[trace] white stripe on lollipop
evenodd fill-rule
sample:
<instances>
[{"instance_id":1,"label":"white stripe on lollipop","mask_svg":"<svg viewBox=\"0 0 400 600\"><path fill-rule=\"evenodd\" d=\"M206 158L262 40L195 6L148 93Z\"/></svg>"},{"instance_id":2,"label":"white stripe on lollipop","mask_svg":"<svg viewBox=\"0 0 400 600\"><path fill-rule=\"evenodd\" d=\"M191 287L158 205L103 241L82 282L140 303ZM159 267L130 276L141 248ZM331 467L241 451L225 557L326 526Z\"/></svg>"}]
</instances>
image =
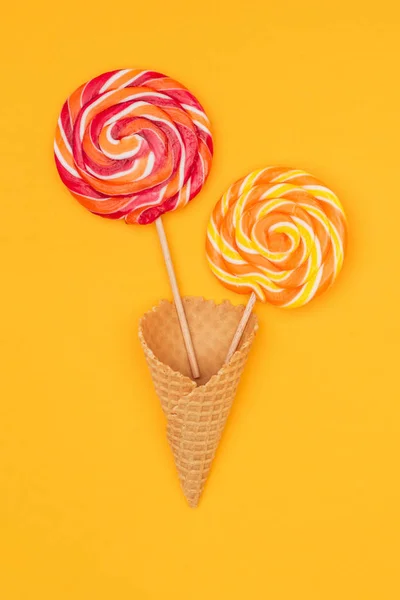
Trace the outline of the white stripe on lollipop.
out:
<instances>
[{"instance_id":1,"label":"white stripe on lollipop","mask_svg":"<svg viewBox=\"0 0 400 600\"><path fill-rule=\"evenodd\" d=\"M99 97L94 101L87 106L83 111L80 126L79 132L79 136L81 141L83 140L86 124L86 119L89 112L96 106L102 102L108 97L115 93L113 92L115 91L110 91L103 96Z\"/></svg>"},{"instance_id":2,"label":"white stripe on lollipop","mask_svg":"<svg viewBox=\"0 0 400 600\"><path fill-rule=\"evenodd\" d=\"M142 145L142 142L140 141L139 147L134 149L117 154L117 155L113 154L102 148L102 151L104 155L113 160L121 160L129 158L133 158L139 151ZM134 136L130 136L128 137L132 137Z\"/></svg>"},{"instance_id":3,"label":"white stripe on lollipop","mask_svg":"<svg viewBox=\"0 0 400 600\"><path fill-rule=\"evenodd\" d=\"M148 97L148 96L156 98L166 98L162 94L152 93L141 93L139 94L134 94L123 99L123 103L133 100L134 102L127 107L123 108L117 113L111 117L105 122L104 126L108 126L116 122L136 109L144 106L148 106L150 102L146 102L138 99L143 96ZM146 115L140 115L143 116L148 116ZM109 93L114 93L113 91ZM157 120L162 120L161 118Z\"/></svg>"},{"instance_id":4,"label":"white stripe on lollipop","mask_svg":"<svg viewBox=\"0 0 400 600\"><path fill-rule=\"evenodd\" d=\"M59 129L63 140L69 153L72 155L72 149L70 144L68 140L61 121L61 118L59 118L58 121Z\"/></svg>"},{"instance_id":5,"label":"white stripe on lollipop","mask_svg":"<svg viewBox=\"0 0 400 600\"><path fill-rule=\"evenodd\" d=\"M134 161L132 167L129 169L108 175L103 175L98 173L92 169L88 166L86 167L88 172L92 175L99 179L107 181L117 179L122 176L128 175L134 172L137 167L137 161ZM148 161L144 173L135 179L135 181L139 181L148 175L151 171L154 165L155 161L155 157L153 152L149 152Z\"/></svg>"},{"instance_id":6,"label":"white stripe on lollipop","mask_svg":"<svg viewBox=\"0 0 400 600\"><path fill-rule=\"evenodd\" d=\"M81 179L81 178L78 172L66 162L59 149L56 142L54 142L54 150L57 157L57 158L62 165L70 174L79 179Z\"/></svg>"},{"instance_id":7,"label":"white stripe on lollipop","mask_svg":"<svg viewBox=\"0 0 400 600\"><path fill-rule=\"evenodd\" d=\"M325 202L329 204L338 210L344 215L344 211L342 206L339 200L335 194L330 190L324 186L316 185L304 185L303 188L308 191L312 192L316 192L321 191L327 193L331 198L327 198L313 193L314 197L320 201Z\"/></svg>"},{"instance_id":8,"label":"white stripe on lollipop","mask_svg":"<svg viewBox=\"0 0 400 600\"><path fill-rule=\"evenodd\" d=\"M120 140L115 138L111 135L111 131L112 129L111 127L107 127L106 130L106 137L109 142L114 145L118 145L120 142Z\"/></svg>"},{"instance_id":9,"label":"white stripe on lollipop","mask_svg":"<svg viewBox=\"0 0 400 600\"><path fill-rule=\"evenodd\" d=\"M211 131L201 123L199 121L195 120L193 120L193 122L196 126L197 128L202 130L209 135L211 135Z\"/></svg>"},{"instance_id":10,"label":"white stripe on lollipop","mask_svg":"<svg viewBox=\"0 0 400 600\"><path fill-rule=\"evenodd\" d=\"M128 73L131 69L124 69L126 70L121 70L117 71L114 75L110 76L108 80L105 82L101 88L99 93L103 93L104 92L117 80L122 76Z\"/></svg>"},{"instance_id":11,"label":"white stripe on lollipop","mask_svg":"<svg viewBox=\"0 0 400 600\"><path fill-rule=\"evenodd\" d=\"M323 272L323 267L321 267L318 272L313 286L310 292L307 297L307 302L309 302L315 295L319 287L320 282L322 278ZM288 307L295 303L300 296L304 293L304 284L303 284L300 289L299 293L291 300L287 303L281 306L284 307Z\"/></svg>"},{"instance_id":12,"label":"white stripe on lollipop","mask_svg":"<svg viewBox=\"0 0 400 600\"><path fill-rule=\"evenodd\" d=\"M136 181L139 181L145 178L152 172L155 162L155 154L151 151L148 156L147 165L142 175L136 178Z\"/></svg>"},{"instance_id":13,"label":"white stripe on lollipop","mask_svg":"<svg viewBox=\"0 0 400 600\"><path fill-rule=\"evenodd\" d=\"M230 263L233 264L241 265L245 265L246 263L247 262L242 259L235 259L225 254L223 250L213 238L211 234L207 232L207 236L211 244L217 252L217 253L222 255L225 261ZM230 250L236 251L227 243L225 239L221 241L228 246Z\"/></svg>"}]
</instances>

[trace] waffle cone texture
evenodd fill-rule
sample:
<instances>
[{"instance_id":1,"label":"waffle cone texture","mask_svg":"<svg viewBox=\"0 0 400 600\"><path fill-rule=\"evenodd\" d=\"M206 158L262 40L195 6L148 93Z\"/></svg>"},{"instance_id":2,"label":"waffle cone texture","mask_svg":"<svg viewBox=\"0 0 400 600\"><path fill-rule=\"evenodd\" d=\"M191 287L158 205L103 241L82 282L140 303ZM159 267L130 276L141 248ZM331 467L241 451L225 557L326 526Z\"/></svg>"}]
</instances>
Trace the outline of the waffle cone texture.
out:
<instances>
[{"instance_id":1,"label":"waffle cone texture","mask_svg":"<svg viewBox=\"0 0 400 600\"><path fill-rule=\"evenodd\" d=\"M244 305L234 306L227 300L220 304L198 297L185 297L183 302L201 374L200 379L195 382L191 378L189 365L174 305L167 301L163 301L143 316L139 324L139 337L151 374L154 386L167 421L167 435L185 497L192 508L197 506L205 484L239 384L257 328L257 317L252 313L238 348L228 364L224 363L229 346L244 309Z\"/></svg>"}]
</instances>

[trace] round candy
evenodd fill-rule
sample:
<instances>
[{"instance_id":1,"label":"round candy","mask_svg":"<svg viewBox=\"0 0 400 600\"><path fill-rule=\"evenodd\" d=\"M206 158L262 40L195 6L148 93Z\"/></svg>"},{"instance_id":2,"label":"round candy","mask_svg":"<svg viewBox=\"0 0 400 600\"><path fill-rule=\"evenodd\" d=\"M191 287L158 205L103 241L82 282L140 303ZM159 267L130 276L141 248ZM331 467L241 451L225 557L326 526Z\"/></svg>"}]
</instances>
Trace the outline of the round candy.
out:
<instances>
[{"instance_id":1,"label":"round candy","mask_svg":"<svg viewBox=\"0 0 400 600\"><path fill-rule=\"evenodd\" d=\"M112 219L125 219L127 223L149 224L164 213L186 205L202 188L211 167L213 148L209 121L200 103L183 85L162 74L152 71L126 69L109 72L99 76L78 88L65 102L58 123L55 140L55 159L61 179L78 201L92 213Z\"/></svg>"},{"instance_id":2,"label":"round candy","mask_svg":"<svg viewBox=\"0 0 400 600\"><path fill-rule=\"evenodd\" d=\"M207 231L206 251L211 270L228 289L245 294L254 292L260 301L288 308L302 306L327 289L335 280L342 267L346 243L346 218L341 204L336 195L316 178L301 170L278 167L269 167L252 173L232 185L217 204L212 214Z\"/></svg>"}]
</instances>

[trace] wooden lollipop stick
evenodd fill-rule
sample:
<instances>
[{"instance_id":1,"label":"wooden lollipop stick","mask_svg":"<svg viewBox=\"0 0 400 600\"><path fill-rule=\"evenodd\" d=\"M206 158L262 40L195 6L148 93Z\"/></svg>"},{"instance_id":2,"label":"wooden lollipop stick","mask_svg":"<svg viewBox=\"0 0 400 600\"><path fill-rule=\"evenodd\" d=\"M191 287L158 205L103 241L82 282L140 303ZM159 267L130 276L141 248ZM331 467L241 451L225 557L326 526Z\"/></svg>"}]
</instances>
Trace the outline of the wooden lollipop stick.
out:
<instances>
[{"instance_id":1,"label":"wooden lollipop stick","mask_svg":"<svg viewBox=\"0 0 400 600\"><path fill-rule=\"evenodd\" d=\"M163 224L160 216L155 222L162 250L172 291L177 314L181 329L193 378L196 379L200 377L200 373L186 316L179 291L176 277Z\"/></svg>"},{"instance_id":2,"label":"wooden lollipop stick","mask_svg":"<svg viewBox=\"0 0 400 600\"><path fill-rule=\"evenodd\" d=\"M237 349L245 328L249 319L255 303L257 299L255 294L252 292L244 311L241 319L238 326L233 338L224 363L228 363Z\"/></svg>"}]
</instances>

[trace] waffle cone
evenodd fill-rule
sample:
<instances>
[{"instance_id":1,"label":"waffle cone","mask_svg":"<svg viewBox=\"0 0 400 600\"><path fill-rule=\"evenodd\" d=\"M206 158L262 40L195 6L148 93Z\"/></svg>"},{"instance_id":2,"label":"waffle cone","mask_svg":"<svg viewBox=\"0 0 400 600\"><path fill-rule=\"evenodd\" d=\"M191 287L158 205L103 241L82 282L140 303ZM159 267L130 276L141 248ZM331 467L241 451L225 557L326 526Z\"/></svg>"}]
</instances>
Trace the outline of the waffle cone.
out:
<instances>
[{"instance_id":1,"label":"waffle cone","mask_svg":"<svg viewBox=\"0 0 400 600\"><path fill-rule=\"evenodd\" d=\"M201 376L195 383L190 377L190 369L175 309L169 301L163 301L142 317L139 326L139 336L157 393L167 420L167 434L184 494L191 508L197 506L212 464L257 328L257 320L254 313L250 318L238 349L228 364L223 365L231 341L244 309L243 305L233 306L228 300L220 304L197 297L186 297L183 301L199 365Z\"/></svg>"}]
</instances>

